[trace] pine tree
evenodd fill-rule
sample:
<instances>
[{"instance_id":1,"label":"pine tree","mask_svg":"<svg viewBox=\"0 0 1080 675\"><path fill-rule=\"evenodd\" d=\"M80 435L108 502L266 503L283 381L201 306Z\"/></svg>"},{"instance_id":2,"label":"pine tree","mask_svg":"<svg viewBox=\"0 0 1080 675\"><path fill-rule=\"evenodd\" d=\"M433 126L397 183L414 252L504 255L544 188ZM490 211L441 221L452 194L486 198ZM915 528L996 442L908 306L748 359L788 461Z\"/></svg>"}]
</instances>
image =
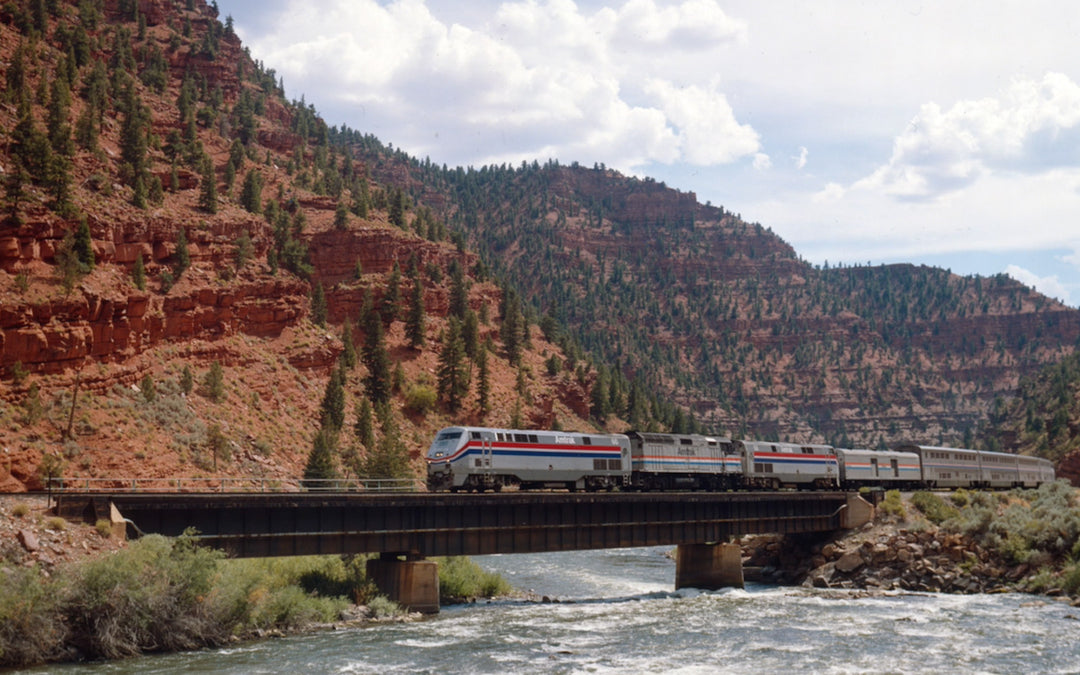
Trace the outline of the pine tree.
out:
<instances>
[{"instance_id":1,"label":"pine tree","mask_svg":"<svg viewBox=\"0 0 1080 675\"><path fill-rule=\"evenodd\" d=\"M132 279L135 286L140 291L145 290L146 281L145 276L145 271L142 254L138 254L133 266L132 273Z\"/></svg>"},{"instance_id":2,"label":"pine tree","mask_svg":"<svg viewBox=\"0 0 1080 675\"><path fill-rule=\"evenodd\" d=\"M203 383L206 396L215 403L219 403L225 399L226 393L225 388L223 367L219 361L214 361L206 375Z\"/></svg>"},{"instance_id":3,"label":"pine tree","mask_svg":"<svg viewBox=\"0 0 1080 675\"><path fill-rule=\"evenodd\" d=\"M391 391L391 370L389 354L386 347L383 333L381 317L377 311L373 311L369 313L368 324L365 328L365 338L363 352L363 361L368 370L368 374L365 380L365 385L368 396L375 405L388 401Z\"/></svg>"},{"instance_id":4,"label":"pine tree","mask_svg":"<svg viewBox=\"0 0 1080 675\"><path fill-rule=\"evenodd\" d=\"M325 293L321 283L317 283L312 291L311 302L311 320L316 326L325 327L327 320L328 308Z\"/></svg>"},{"instance_id":5,"label":"pine tree","mask_svg":"<svg viewBox=\"0 0 1080 675\"><path fill-rule=\"evenodd\" d=\"M373 411L368 397L362 397L356 407L356 421L354 429L357 440L363 445L365 449L372 450L375 446L375 441Z\"/></svg>"},{"instance_id":6,"label":"pine tree","mask_svg":"<svg viewBox=\"0 0 1080 675\"><path fill-rule=\"evenodd\" d=\"M173 257L173 275L177 281L190 265L190 254L185 230L182 226L178 232L176 246Z\"/></svg>"},{"instance_id":7,"label":"pine tree","mask_svg":"<svg viewBox=\"0 0 1080 675\"><path fill-rule=\"evenodd\" d=\"M449 307L448 311L450 315L463 319L468 308L468 290L463 269L459 261L455 259L451 264L449 273L450 277L450 286Z\"/></svg>"},{"instance_id":8,"label":"pine tree","mask_svg":"<svg viewBox=\"0 0 1080 675\"><path fill-rule=\"evenodd\" d=\"M335 368L327 384L322 401L320 405L321 425L331 427L335 430L339 430L344 426L345 408L344 375L339 368Z\"/></svg>"},{"instance_id":9,"label":"pine tree","mask_svg":"<svg viewBox=\"0 0 1080 675\"><path fill-rule=\"evenodd\" d=\"M460 321L455 317L450 317L442 339L443 345L439 360L439 365L437 370L438 386L438 395L450 412L454 413L460 409L468 390L469 380L464 350L460 333Z\"/></svg>"},{"instance_id":10,"label":"pine tree","mask_svg":"<svg viewBox=\"0 0 1080 675\"><path fill-rule=\"evenodd\" d=\"M479 321L477 313L470 309L466 311L462 326L462 341L466 355L471 359L475 360L480 349L479 338Z\"/></svg>"},{"instance_id":11,"label":"pine tree","mask_svg":"<svg viewBox=\"0 0 1080 675\"><path fill-rule=\"evenodd\" d=\"M477 399L477 408L482 419L490 410L490 379L488 361L488 353L487 349L481 346L477 353L475 358L478 370Z\"/></svg>"},{"instance_id":12,"label":"pine tree","mask_svg":"<svg viewBox=\"0 0 1080 675\"><path fill-rule=\"evenodd\" d=\"M213 214L217 213L217 195L216 176L212 161L209 157L203 159L202 168L202 175L200 183L200 191L198 203L199 208L208 213Z\"/></svg>"},{"instance_id":13,"label":"pine tree","mask_svg":"<svg viewBox=\"0 0 1080 675\"><path fill-rule=\"evenodd\" d=\"M340 360L345 369L351 370L356 366L358 358L354 341L352 327L352 322L346 317L343 323L343 333L342 335L343 349Z\"/></svg>"},{"instance_id":14,"label":"pine tree","mask_svg":"<svg viewBox=\"0 0 1080 675\"><path fill-rule=\"evenodd\" d=\"M84 271L88 272L94 269L95 265L95 257L90 230L86 218L82 217L79 225L75 232L74 243L74 251Z\"/></svg>"},{"instance_id":15,"label":"pine tree","mask_svg":"<svg viewBox=\"0 0 1080 675\"><path fill-rule=\"evenodd\" d=\"M402 478L410 476L408 450L403 440L388 403L380 404L377 411L382 427L382 434L380 440L374 448L369 448L363 464L363 477L371 479L387 479Z\"/></svg>"},{"instance_id":16,"label":"pine tree","mask_svg":"<svg viewBox=\"0 0 1080 675\"><path fill-rule=\"evenodd\" d=\"M397 227L404 229L405 223L405 198L402 190L395 188L392 193L390 200L388 219L391 224Z\"/></svg>"},{"instance_id":17,"label":"pine tree","mask_svg":"<svg viewBox=\"0 0 1080 675\"><path fill-rule=\"evenodd\" d=\"M420 349L425 344L425 324L426 316L424 300L424 290L421 278L417 274L414 280L410 303L409 313L406 322L405 331L410 347L414 349Z\"/></svg>"},{"instance_id":18,"label":"pine tree","mask_svg":"<svg viewBox=\"0 0 1080 675\"><path fill-rule=\"evenodd\" d=\"M257 215L261 214L262 208L262 190L263 186L261 173L253 168L246 173L240 197L240 202L242 207L249 212Z\"/></svg>"},{"instance_id":19,"label":"pine tree","mask_svg":"<svg viewBox=\"0 0 1080 675\"><path fill-rule=\"evenodd\" d=\"M343 201L339 201L335 211L334 224L335 229L343 231L348 229L349 213Z\"/></svg>"},{"instance_id":20,"label":"pine tree","mask_svg":"<svg viewBox=\"0 0 1080 675\"><path fill-rule=\"evenodd\" d=\"M512 364L516 364L520 361L524 340L524 319L521 313L518 299L515 293L508 291L504 293L503 321L500 332L508 360Z\"/></svg>"},{"instance_id":21,"label":"pine tree","mask_svg":"<svg viewBox=\"0 0 1080 675\"><path fill-rule=\"evenodd\" d=\"M75 238L73 232L69 230L56 248L54 255L57 274L65 294L70 294L83 272L83 268L75 248Z\"/></svg>"},{"instance_id":22,"label":"pine tree","mask_svg":"<svg viewBox=\"0 0 1080 675\"><path fill-rule=\"evenodd\" d=\"M400 309L400 291L401 271L397 261L395 261L382 299L381 308L381 313L384 319L388 324L397 319Z\"/></svg>"},{"instance_id":23,"label":"pine tree","mask_svg":"<svg viewBox=\"0 0 1080 675\"><path fill-rule=\"evenodd\" d=\"M326 489L330 486L326 482L338 478L339 474L334 460L337 449L337 431L324 426L320 428L315 437L311 451L304 471L302 485L307 489Z\"/></svg>"}]
</instances>

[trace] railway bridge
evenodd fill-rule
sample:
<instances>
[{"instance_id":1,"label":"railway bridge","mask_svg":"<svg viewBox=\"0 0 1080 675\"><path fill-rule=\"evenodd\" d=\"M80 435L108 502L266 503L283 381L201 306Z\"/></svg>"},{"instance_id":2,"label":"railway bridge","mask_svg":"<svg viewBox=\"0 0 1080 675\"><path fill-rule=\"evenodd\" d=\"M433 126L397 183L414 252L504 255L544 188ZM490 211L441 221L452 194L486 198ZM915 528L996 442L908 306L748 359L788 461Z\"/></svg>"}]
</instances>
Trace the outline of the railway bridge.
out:
<instances>
[{"instance_id":1,"label":"railway bridge","mask_svg":"<svg viewBox=\"0 0 1080 675\"><path fill-rule=\"evenodd\" d=\"M380 553L369 562L368 573L390 598L419 611L438 611L437 569L428 556L478 555L666 545L677 546L676 587L715 588L743 584L739 546L727 543L731 538L747 534L824 532L858 527L871 518L873 508L853 492L599 493L509 492L497 494L379 494L298 492L290 493L65 493L58 498L58 512L65 517L93 522L108 517L119 531L176 536L193 527L199 541L238 558L324 554Z\"/></svg>"}]
</instances>

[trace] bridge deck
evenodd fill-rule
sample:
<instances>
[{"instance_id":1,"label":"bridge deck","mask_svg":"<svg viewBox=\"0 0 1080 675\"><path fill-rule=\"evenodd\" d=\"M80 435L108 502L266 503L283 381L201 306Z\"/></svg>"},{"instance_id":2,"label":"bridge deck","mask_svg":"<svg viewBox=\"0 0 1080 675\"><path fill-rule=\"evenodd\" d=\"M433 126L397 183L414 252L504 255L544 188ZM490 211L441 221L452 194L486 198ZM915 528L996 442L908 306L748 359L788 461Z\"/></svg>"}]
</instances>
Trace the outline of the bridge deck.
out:
<instances>
[{"instance_id":1,"label":"bridge deck","mask_svg":"<svg viewBox=\"0 0 1080 675\"><path fill-rule=\"evenodd\" d=\"M727 541L728 537L757 533L796 533L838 530L848 494L831 492L707 493L509 493L495 494L420 494L372 495L308 493L249 494L157 494L63 495L60 510L67 516L93 518L109 501L142 532L175 536L193 527L202 541L238 557L250 557L377 552L427 556L541 552Z\"/></svg>"}]
</instances>

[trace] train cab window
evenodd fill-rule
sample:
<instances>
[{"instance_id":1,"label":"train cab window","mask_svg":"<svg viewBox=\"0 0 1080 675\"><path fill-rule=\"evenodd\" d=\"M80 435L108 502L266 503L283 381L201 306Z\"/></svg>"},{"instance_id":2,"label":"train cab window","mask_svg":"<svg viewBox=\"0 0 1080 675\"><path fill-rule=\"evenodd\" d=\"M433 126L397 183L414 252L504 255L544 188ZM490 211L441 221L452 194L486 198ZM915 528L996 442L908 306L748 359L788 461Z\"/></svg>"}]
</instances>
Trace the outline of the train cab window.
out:
<instances>
[{"instance_id":1,"label":"train cab window","mask_svg":"<svg viewBox=\"0 0 1080 675\"><path fill-rule=\"evenodd\" d=\"M807 447L802 447L802 450L801 448L803 454L813 454L813 448Z\"/></svg>"},{"instance_id":2,"label":"train cab window","mask_svg":"<svg viewBox=\"0 0 1080 675\"><path fill-rule=\"evenodd\" d=\"M679 442L683 445L690 445L692 444L692 440L688 438L681 438Z\"/></svg>"},{"instance_id":3,"label":"train cab window","mask_svg":"<svg viewBox=\"0 0 1080 675\"><path fill-rule=\"evenodd\" d=\"M592 441L591 437L585 436L583 436L581 440L583 445L591 445Z\"/></svg>"},{"instance_id":4,"label":"train cab window","mask_svg":"<svg viewBox=\"0 0 1080 675\"><path fill-rule=\"evenodd\" d=\"M461 431L452 431L450 432L444 432L438 435L436 440L439 441L455 440L460 438L462 433Z\"/></svg>"},{"instance_id":5,"label":"train cab window","mask_svg":"<svg viewBox=\"0 0 1080 675\"><path fill-rule=\"evenodd\" d=\"M526 434L514 434L514 438L515 442L521 443L525 443L529 442L528 435Z\"/></svg>"},{"instance_id":6,"label":"train cab window","mask_svg":"<svg viewBox=\"0 0 1080 675\"><path fill-rule=\"evenodd\" d=\"M471 434L471 438L474 440L481 440L482 438L481 432L477 431L472 431Z\"/></svg>"},{"instance_id":7,"label":"train cab window","mask_svg":"<svg viewBox=\"0 0 1080 675\"><path fill-rule=\"evenodd\" d=\"M530 443L539 443L538 436L535 434L530 434L528 438Z\"/></svg>"}]
</instances>

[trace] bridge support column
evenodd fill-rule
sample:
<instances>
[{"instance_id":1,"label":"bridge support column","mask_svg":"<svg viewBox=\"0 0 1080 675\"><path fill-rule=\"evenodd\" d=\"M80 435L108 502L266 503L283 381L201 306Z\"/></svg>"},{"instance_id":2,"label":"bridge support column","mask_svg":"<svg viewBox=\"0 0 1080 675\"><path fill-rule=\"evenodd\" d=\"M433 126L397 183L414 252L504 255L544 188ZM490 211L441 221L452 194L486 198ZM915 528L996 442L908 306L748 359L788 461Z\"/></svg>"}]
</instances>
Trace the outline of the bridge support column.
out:
<instances>
[{"instance_id":1,"label":"bridge support column","mask_svg":"<svg viewBox=\"0 0 1080 675\"><path fill-rule=\"evenodd\" d=\"M743 588L744 584L740 545L734 543L720 543L716 544L680 544L677 549L675 589L688 587L712 590L729 587Z\"/></svg>"},{"instance_id":2,"label":"bridge support column","mask_svg":"<svg viewBox=\"0 0 1080 675\"><path fill-rule=\"evenodd\" d=\"M426 613L438 613L440 608L439 601L439 587L437 562L420 559L408 559L412 557L384 553L378 558L369 560L366 567L367 575L388 598L411 611Z\"/></svg>"},{"instance_id":3,"label":"bridge support column","mask_svg":"<svg viewBox=\"0 0 1080 675\"><path fill-rule=\"evenodd\" d=\"M873 520L875 516L875 507L856 493L849 493L847 499L846 507L841 514L841 528L846 529L855 529Z\"/></svg>"}]
</instances>

